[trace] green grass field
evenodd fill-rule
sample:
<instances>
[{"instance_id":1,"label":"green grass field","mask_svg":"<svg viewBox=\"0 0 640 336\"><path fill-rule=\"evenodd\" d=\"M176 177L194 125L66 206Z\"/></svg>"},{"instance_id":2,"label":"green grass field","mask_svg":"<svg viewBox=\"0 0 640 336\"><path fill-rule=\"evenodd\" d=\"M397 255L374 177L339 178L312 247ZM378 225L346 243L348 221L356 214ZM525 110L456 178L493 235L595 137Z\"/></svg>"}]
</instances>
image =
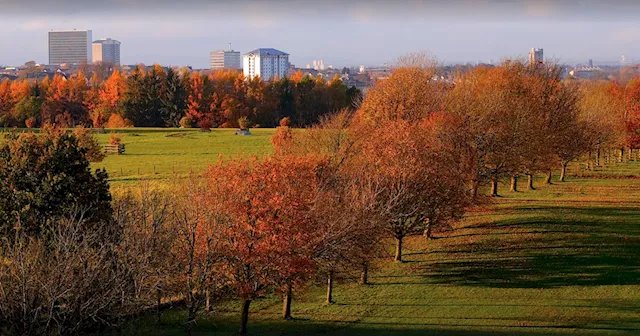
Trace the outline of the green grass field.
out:
<instances>
[{"instance_id":1,"label":"green grass field","mask_svg":"<svg viewBox=\"0 0 640 336\"><path fill-rule=\"evenodd\" d=\"M485 206L474 209L450 230L436 234L438 238L429 242L418 236L408 241L404 263L398 264L385 260L378 261L369 286L356 285L354 279L344 279L335 290L335 305L324 305L324 286L312 286L294 298L293 307L294 321L284 321L280 318L281 299L274 295L252 303L249 332L253 335L513 335L640 335L640 177L640 166L639 162L598 169L596 178L571 178L566 182L542 186L538 180L537 190L511 193L502 188L502 196ZM165 312L159 324L152 318L142 318L132 321L113 334L134 335L184 335L185 312L179 308ZM239 302L226 302L217 306L215 313L201 315L193 331L194 335L235 335L239 321Z\"/></svg>"},{"instance_id":2,"label":"green grass field","mask_svg":"<svg viewBox=\"0 0 640 336\"><path fill-rule=\"evenodd\" d=\"M427 241L420 237L411 238L406 245L405 263L398 264L385 260L377 261L368 286L358 286L353 279L343 279L334 290L335 305L324 305L324 286L312 286L295 295L293 306L294 321L284 321L280 318L281 300L276 295L252 302L249 330L251 335L463 335L640 335L640 161L598 169L594 172L583 172L576 163L568 170L574 176L565 183L542 185L538 179L537 190L509 193L506 186L501 186L502 197L494 199L491 204L474 209L450 230L437 233L438 239ZM253 136L234 136L232 130L214 130L210 133L188 130L129 129L118 131L126 148L126 155L108 157L93 168L107 168L114 189L131 187L144 180L160 181L201 171L220 156L263 155L271 152L269 138L274 130L256 129ZM160 324L152 317L143 317L130 321L119 331L106 332L110 335L185 335L185 311L178 308L164 312ZM239 322L239 302L226 302L217 306L214 313L200 315L193 335L235 335ZM97 136L105 144L109 137L105 134Z\"/></svg>"},{"instance_id":3,"label":"green grass field","mask_svg":"<svg viewBox=\"0 0 640 336\"><path fill-rule=\"evenodd\" d=\"M123 129L108 131L118 134L126 150L125 155L109 155L101 162L92 164L93 168L105 168L109 174L112 185L118 187L142 180L162 180L187 175L192 172L200 172L206 169L208 165L217 161L221 155L228 158L240 155L255 155L260 156L270 154L272 150L270 139L274 129L252 129L252 136L235 135L233 129L213 129L211 133L204 133L196 129ZM101 144L108 144L110 134L96 134Z\"/></svg>"}]
</instances>

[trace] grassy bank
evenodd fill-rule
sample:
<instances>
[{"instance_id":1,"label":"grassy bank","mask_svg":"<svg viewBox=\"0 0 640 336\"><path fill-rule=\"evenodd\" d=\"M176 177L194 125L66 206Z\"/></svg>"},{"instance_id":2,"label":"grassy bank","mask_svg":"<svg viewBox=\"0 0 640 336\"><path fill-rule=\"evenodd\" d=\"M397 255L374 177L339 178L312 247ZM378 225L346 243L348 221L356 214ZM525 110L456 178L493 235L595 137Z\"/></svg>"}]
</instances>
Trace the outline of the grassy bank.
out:
<instances>
[{"instance_id":1,"label":"grassy bank","mask_svg":"<svg viewBox=\"0 0 640 336\"><path fill-rule=\"evenodd\" d=\"M482 207L476 208L450 230L437 233L437 239L429 241L416 237L408 241L405 263L397 264L384 260L377 263L368 286L358 286L353 279L344 279L335 290L336 304L325 306L323 286L313 286L295 296L293 307L294 321L283 321L280 317L281 302L277 296L256 300L252 306L249 327L252 335L566 335L640 335L640 180L624 176L640 176L640 163L633 162L598 171L599 178L571 178L566 183L538 184L536 190L509 194L503 187L503 196ZM194 335L232 335L237 331L240 305L235 301L216 306L216 312L202 315L194 329ZM177 308L165 312L159 324L152 318L143 318L130 322L119 333L129 335L183 335L185 312Z\"/></svg>"}]
</instances>

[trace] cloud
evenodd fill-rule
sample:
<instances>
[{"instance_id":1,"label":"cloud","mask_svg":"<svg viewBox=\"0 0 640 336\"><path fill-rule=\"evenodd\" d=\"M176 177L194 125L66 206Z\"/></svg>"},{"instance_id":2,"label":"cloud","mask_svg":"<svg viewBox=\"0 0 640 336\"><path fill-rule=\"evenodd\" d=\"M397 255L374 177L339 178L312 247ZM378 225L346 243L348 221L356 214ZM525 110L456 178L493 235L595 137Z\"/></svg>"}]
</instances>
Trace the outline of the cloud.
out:
<instances>
[{"instance_id":1,"label":"cloud","mask_svg":"<svg viewBox=\"0 0 640 336\"><path fill-rule=\"evenodd\" d=\"M160 14L187 15L217 19L235 17L241 18L256 12L263 18L248 20L260 26L278 24L277 20L292 16L305 17L311 20L344 19L356 19L365 22L393 19L408 19L412 20L437 19L511 20L526 19L545 19L564 20L587 19L592 20L605 19L632 20L640 16L640 0L611 0L607 1L593 0L393 0L267 0L184 0L179 2L172 0L104 0L98 1L76 0L2 0L2 11L7 14L28 16L36 14L50 16L68 16L94 14L114 14L141 17L145 16L152 17Z\"/></svg>"},{"instance_id":2,"label":"cloud","mask_svg":"<svg viewBox=\"0 0 640 336\"><path fill-rule=\"evenodd\" d=\"M47 23L48 24L46 20L39 19L35 19L27 21L26 21L19 25L21 30L30 31L34 31L41 30L47 27Z\"/></svg>"},{"instance_id":3,"label":"cloud","mask_svg":"<svg viewBox=\"0 0 640 336\"><path fill-rule=\"evenodd\" d=\"M557 7L555 7L553 2L548 0L544 1L542 0L530 2L526 4L526 10L528 15L534 17L547 17L558 14Z\"/></svg>"},{"instance_id":4,"label":"cloud","mask_svg":"<svg viewBox=\"0 0 640 336\"><path fill-rule=\"evenodd\" d=\"M620 42L635 43L640 42L640 30L638 27L634 28L629 27L631 28L627 28L614 32L612 35L613 40Z\"/></svg>"}]
</instances>

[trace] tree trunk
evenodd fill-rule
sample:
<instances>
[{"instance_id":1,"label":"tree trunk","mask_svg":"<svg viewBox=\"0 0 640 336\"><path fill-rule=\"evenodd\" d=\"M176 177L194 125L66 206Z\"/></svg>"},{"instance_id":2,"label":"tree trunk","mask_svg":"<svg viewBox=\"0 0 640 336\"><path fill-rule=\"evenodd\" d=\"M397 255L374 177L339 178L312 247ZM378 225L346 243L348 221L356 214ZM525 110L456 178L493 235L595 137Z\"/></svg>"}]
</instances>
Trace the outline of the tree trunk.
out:
<instances>
[{"instance_id":1,"label":"tree trunk","mask_svg":"<svg viewBox=\"0 0 640 336\"><path fill-rule=\"evenodd\" d=\"M361 285L367 285L368 283L368 263L366 260L362 265L362 269L361 273L360 282Z\"/></svg>"},{"instance_id":2,"label":"tree trunk","mask_svg":"<svg viewBox=\"0 0 640 336\"><path fill-rule=\"evenodd\" d=\"M394 261L398 262L402 262L402 246L403 236L397 236L396 239L396 251Z\"/></svg>"},{"instance_id":3,"label":"tree trunk","mask_svg":"<svg viewBox=\"0 0 640 336\"><path fill-rule=\"evenodd\" d=\"M533 174L527 174L527 185L529 190L535 190L533 182L534 176L533 178Z\"/></svg>"},{"instance_id":4,"label":"tree trunk","mask_svg":"<svg viewBox=\"0 0 640 336\"><path fill-rule=\"evenodd\" d=\"M565 182L566 173L567 167L567 163L562 163L562 167L561 171L560 180L561 182Z\"/></svg>"},{"instance_id":5,"label":"tree trunk","mask_svg":"<svg viewBox=\"0 0 640 336\"><path fill-rule=\"evenodd\" d=\"M205 295L206 295L205 310L208 312L212 311L211 310L210 299L210 291L211 290L207 289Z\"/></svg>"},{"instance_id":6,"label":"tree trunk","mask_svg":"<svg viewBox=\"0 0 640 336\"><path fill-rule=\"evenodd\" d=\"M552 171L551 169L547 172L544 183L547 184L553 184L551 183L552 177Z\"/></svg>"},{"instance_id":7,"label":"tree trunk","mask_svg":"<svg viewBox=\"0 0 640 336\"><path fill-rule=\"evenodd\" d=\"M247 326L249 315L249 311L251 300L249 299L243 299L242 303L241 318L241 324L239 332L240 333L238 334L243 336L247 335Z\"/></svg>"},{"instance_id":8,"label":"tree trunk","mask_svg":"<svg viewBox=\"0 0 640 336\"><path fill-rule=\"evenodd\" d=\"M478 197L479 186L479 182L477 181L473 181L472 188L472 192L473 198L475 201Z\"/></svg>"},{"instance_id":9,"label":"tree trunk","mask_svg":"<svg viewBox=\"0 0 640 336\"><path fill-rule=\"evenodd\" d=\"M157 288L156 296L156 307L157 321L159 322L161 318L161 298L162 300L161 289L159 288Z\"/></svg>"},{"instance_id":10,"label":"tree trunk","mask_svg":"<svg viewBox=\"0 0 640 336\"><path fill-rule=\"evenodd\" d=\"M497 197L498 195L498 181L496 178L495 180L491 180L491 196L493 197Z\"/></svg>"},{"instance_id":11,"label":"tree trunk","mask_svg":"<svg viewBox=\"0 0 640 336\"><path fill-rule=\"evenodd\" d=\"M599 147L596 152L596 161L595 165L598 167L602 166L601 165L601 151Z\"/></svg>"},{"instance_id":12,"label":"tree trunk","mask_svg":"<svg viewBox=\"0 0 640 336\"><path fill-rule=\"evenodd\" d=\"M291 315L292 290L292 286L291 283L288 283L285 290L283 302L283 319L288 320L292 318Z\"/></svg>"},{"instance_id":13,"label":"tree trunk","mask_svg":"<svg viewBox=\"0 0 640 336\"><path fill-rule=\"evenodd\" d=\"M512 175L511 179L511 183L510 190L512 192L517 192L518 190L517 191L518 176L516 175Z\"/></svg>"},{"instance_id":14,"label":"tree trunk","mask_svg":"<svg viewBox=\"0 0 640 336\"><path fill-rule=\"evenodd\" d=\"M333 288L333 271L329 271L327 283L327 287L326 304L332 304L333 302L332 296Z\"/></svg>"},{"instance_id":15,"label":"tree trunk","mask_svg":"<svg viewBox=\"0 0 640 336\"><path fill-rule=\"evenodd\" d=\"M619 163L623 163L624 161L624 156L625 150L624 148L620 148L619 159Z\"/></svg>"},{"instance_id":16,"label":"tree trunk","mask_svg":"<svg viewBox=\"0 0 640 336\"><path fill-rule=\"evenodd\" d=\"M424 232L424 234L425 238L430 239L432 238L432 222L430 219Z\"/></svg>"},{"instance_id":17,"label":"tree trunk","mask_svg":"<svg viewBox=\"0 0 640 336\"><path fill-rule=\"evenodd\" d=\"M628 150L628 160L626 161L632 161L633 159L633 149L630 147Z\"/></svg>"}]
</instances>

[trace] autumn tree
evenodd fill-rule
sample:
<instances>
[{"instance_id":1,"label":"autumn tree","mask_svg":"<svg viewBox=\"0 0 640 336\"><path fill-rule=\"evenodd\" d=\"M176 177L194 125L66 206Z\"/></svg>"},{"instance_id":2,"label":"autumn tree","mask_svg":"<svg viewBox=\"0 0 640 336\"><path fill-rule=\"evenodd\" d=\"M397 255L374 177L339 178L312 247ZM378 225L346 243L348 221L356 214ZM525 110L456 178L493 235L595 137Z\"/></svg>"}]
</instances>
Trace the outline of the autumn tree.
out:
<instances>
[{"instance_id":1,"label":"autumn tree","mask_svg":"<svg viewBox=\"0 0 640 336\"><path fill-rule=\"evenodd\" d=\"M436 79L436 63L402 61L398 68L394 69L389 78L379 82L372 88L368 92L359 111L360 115L364 118L374 122L390 120L398 120L417 121L427 117L432 113L443 111L444 105L444 99L449 88L445 82Z\"/></svg>"},{"instance_id":2,"label":"autumn tree","mask_svg":"<svg viewBox=\"0 0 640 336\"><path fill-rule=\"evenodd\" d=\"M543 108L533 96L529 83L532 79L532 69L518 62L508 61L498 67L490 68L480 67L464 75L448 96L448 109L462 121L468 141L468 151L471 157L473 171L471 179L476 192L478 183L490 182L492 196L498 196L498 182L503 178L508 177L512 178L512 191L517 181L517 175L526 172L531 172L533 165L531 158L535 153L529 149L543 145L539 132L536 132L542 119Z\"/></svg>"},{"instance_id":3,"label":"autumn tree","mask_svg":"<svg viewBox=\"0 0 640 336\"><path fill-rule=\"evenodd\" d=\"M385 222L385 232L396 241L395 261L402 261L403 240L408 236L421 234L429 229L429 224L440 223L461 217L468 202L467 184L463 174L465 167L457 151L436 137L436 132L432 129L433 125L429 118L417 123L401 120L391 121L382 127L372 129L367 141L363 141L360 168L368 172L368 178L375 191L375 210Z\"/></svg>"},{"instance_id":4,"label":"autumn tree","mask_svg":"<svg viewBox=\"0 0 640 336\"><path fill-rule=\"evenodd\" d=\"M284 286L285 294L290 296L290 290L313 270L313 262L308 240L313 237L314 227L310 214L318 190L317 175L318 160L312 157L281 157L264 159L236 160L210 167L206 174L211 188L208 198L214 212L221 214L225 220L222 245L224 269L236 292L242 301L240 334L245 335L251 301L266 290L279 285Z\"/></svg>"},{"instance_id":5,"label":"autumn tree","mask_svg":"<svg viewBox=\"0 0 640 336\"><path fill-rule=\"evenodd\" d=\"M587 148L595 152L595 157L596 165L600 165L602 154L610 148L618 146L623 142L623 134L620 130L620 121L622 118L624 107L624 101L617 90L619 90L617 83L593 82L587 82L582 85L580 89L580 99L578 103L578 121L582 126Z\"/></svg>"},{"instance_id":6,"label":"autumn tree","mask_svg":"<svg viewBox=\"0 0 640 336\"><path fill-rule=\"evenodd\" d=\"M0 82L0 126L4 126L7 125L10 118L10 114L14 104L13 105L11 94L11 86L12 82L8 78Z\"/></svg>"},{"instance_id":7,"label":"autumn tree","mask_svg":"<svg viewBox=\"0 0 640 336\"><path fill-rule=\"evenodd\" d=\"M213 99L209 77L200 75L197 71L190 75L188 80L189 86L188 90L186 115L190 118L197 124L201 123L203 120L214 121L214 116L211 109L213 101L211 100Z\"/></svg>"},{"instance_id":8,"label":"autumn tree","mask_svg":"<svg viewBox=\"0 0 640 336\"><path fill-rule=\"evenodd\" d=\"M126 80L118 70L114 70L110 77L106 81L98 91L97 103L91 112L91 116L94 127L101 127L105 125L114 113L115 114L122 115L122 101L126 88Z\"/></svg>"}]
</instances>

